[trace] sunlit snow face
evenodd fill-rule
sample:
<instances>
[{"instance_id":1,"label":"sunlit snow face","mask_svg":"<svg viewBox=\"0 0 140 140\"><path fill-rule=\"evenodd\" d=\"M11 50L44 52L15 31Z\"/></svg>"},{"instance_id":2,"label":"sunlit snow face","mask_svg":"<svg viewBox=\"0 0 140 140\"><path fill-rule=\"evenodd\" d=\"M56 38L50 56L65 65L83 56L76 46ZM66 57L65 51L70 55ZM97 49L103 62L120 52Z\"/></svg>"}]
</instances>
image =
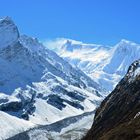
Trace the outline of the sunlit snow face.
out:
<instances>
[{"instance_id":1,"label":"sunlit snow face","mask_svg":"<svg viewBox=\"0 0 140 140\"><path fill-rule=\"evenodd\" d=\"M3 48L9 46L7 45L11 45L13 44L18 40L19 34L18 30L16 26L13 22L9 17L4 18L6 19L1 19L0 22L0 48Z\"/></svg>"}]
</instances>

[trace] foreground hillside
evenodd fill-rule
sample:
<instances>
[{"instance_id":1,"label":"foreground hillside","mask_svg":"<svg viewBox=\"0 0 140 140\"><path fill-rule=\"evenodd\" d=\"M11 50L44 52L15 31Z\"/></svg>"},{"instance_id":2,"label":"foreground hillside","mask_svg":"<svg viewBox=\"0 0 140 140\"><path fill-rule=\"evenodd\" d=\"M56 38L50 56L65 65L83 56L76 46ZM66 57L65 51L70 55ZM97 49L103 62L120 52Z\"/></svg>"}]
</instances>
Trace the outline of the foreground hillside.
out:
<instances>
[{"instance_id":1,"label":"foreground hillside","mask_svg":"<svg viewBox=\"0 0 140 140\"><path fill-rule=\"evenodd\" d=\"M129 68L127 73L114 90L101 104L99 108L97 110L95 115L94 122L92 127L85 138L82 139L85 140L139 140L140 138L140 87L140 60L138 60L133 63Z\"/></svg>"}]
</instances>

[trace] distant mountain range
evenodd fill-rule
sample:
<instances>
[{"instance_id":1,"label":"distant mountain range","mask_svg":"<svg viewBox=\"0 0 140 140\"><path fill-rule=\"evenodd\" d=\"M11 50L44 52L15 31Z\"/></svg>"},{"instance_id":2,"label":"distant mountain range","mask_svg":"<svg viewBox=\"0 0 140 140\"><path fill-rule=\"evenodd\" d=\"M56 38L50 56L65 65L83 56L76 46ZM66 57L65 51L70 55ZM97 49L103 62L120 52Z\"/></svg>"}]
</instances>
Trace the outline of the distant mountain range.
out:
<instances>
[{"instance_id":1,"label":"distant mountain range","mask_svg":"<svg viewBox=\"0 0 140 140\"><path fill-rule=\"evenodd\" d=\"M62 57L74 66L77 67L83 71L87 74L99 84L108 91L110 92L114 89L117 84L126 73L129 66L136 60L140 58L140 45L135 43L131 41L125 40L124 39L114 46L108 46L92 44L84 44L84 43L68 39L57 39L52 42L47 44L51 48Z\"/></svg>"}]
</instances>

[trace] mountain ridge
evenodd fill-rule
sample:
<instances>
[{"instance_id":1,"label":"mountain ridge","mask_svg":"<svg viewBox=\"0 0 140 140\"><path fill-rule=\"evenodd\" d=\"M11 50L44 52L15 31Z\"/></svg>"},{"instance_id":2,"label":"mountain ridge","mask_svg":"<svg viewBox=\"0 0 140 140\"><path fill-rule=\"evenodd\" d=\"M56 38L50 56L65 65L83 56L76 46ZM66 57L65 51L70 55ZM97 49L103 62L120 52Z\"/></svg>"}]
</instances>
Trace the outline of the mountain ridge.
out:
<instances>
[{"instance_id":1,"label":"mountain ridge","mask_svg":"<svg viewBox=\"0 0 140 140\"><path fill-rule=\"evenodd\" d=\"M136 61L132 63L128 70L126 75L125 76L119 83L110 95L104 99L100 106L97 110L95 114L94 122L91 129L90 130L87 135L83 140L121 140L125 139L130 140L138 140L140 136L139 129L139 125L140 119L139 115L140 109L139 110L140 105L139 100L140 100L139 96L140 94L139 90L140 78L140 60L136 60Z\"/></svg>"}]
</instances>

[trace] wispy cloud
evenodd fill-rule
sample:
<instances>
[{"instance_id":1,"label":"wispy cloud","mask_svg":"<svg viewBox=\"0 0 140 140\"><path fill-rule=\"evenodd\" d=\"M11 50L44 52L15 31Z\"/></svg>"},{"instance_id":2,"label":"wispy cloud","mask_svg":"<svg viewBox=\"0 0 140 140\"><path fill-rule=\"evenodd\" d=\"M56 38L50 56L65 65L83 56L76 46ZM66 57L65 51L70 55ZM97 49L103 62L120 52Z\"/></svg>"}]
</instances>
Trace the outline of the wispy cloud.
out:
<instances>
[{"instance_id":1,"label":"wispy cloud","mask_svg":"<svg viewBox=\"0 0 140 140\"><path fill-rule=\"evenodd\" d=\"M61 48L61 46L62 46L66 43L67 39L63 38L58 38L54 39L50 39L42 40L43 45L44 45L49 49L53 50L57 50Z\"/></svg>"},{"instance_id":2,"label":"wispy cloud","mask_svg":"<svg viewBox=\"0 0 140 140\"><path fill-rule=\"evenodd\" d=\"M66 38L57 38L55 39L46 39L41 41L44 45L45 46L49 49L57 51L60 49L63 49L61 48L68 40L73 44L82 44L82 42L80 41L78 41Z\"/></svg>"}]
</instances>

